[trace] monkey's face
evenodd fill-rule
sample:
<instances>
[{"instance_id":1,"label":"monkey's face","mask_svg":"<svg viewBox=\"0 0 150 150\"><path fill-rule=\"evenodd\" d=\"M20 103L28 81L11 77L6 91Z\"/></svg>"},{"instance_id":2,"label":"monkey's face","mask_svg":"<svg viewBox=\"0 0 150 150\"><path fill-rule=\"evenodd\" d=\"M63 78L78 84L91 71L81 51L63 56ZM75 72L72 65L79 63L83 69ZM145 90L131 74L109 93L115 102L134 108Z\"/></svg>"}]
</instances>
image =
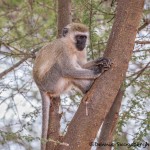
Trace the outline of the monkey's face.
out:
<instances>
[{"instance_id":1,"label":"monkey's face","mask_svg":"<svg viewBox=\"0 0 150 150\"><path fill-rule=\"evenodd\" d=\"M75 42L76 48L80 51L81 51L85 48L87 40L87 36L85 35L76 35L75 38L76 44Z\"/></svg>"},{"instance_id":2,"label":"monkey's face","mask_svg":"<svg viewBox=\"0 0 150 150\"><path fill-rule=\"evenodd\" d=\"M78 51L80 51L85 50L83 49L87 46L85 45L88 44L89 34L88 29L85 25L78 23L73 23L69 24L65 27L64 28L62 31L62 36L64 40L68 40L68 42L70 41L73 45L74 46L75 46Z\"/></svg>"}]
</instances>

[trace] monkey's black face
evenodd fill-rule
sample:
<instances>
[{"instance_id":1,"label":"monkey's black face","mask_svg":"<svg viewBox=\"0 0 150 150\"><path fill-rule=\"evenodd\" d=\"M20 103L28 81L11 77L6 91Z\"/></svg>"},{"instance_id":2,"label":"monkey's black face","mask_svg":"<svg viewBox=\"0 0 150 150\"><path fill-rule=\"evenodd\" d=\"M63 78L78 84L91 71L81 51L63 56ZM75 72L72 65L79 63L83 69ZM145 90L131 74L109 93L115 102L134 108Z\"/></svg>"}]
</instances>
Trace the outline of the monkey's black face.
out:
<instances>
[{"instance_id":1,"label":"monkey's black face","mask_svg":"<svg viewBox=\"0 0 150 150\"><path fill-rule=\"evenodd\" d=\"M85 35L77 35L75 36L76 44L76 48L80 51L81 51L85 48L86 44L87 36Z\"/></svg>"}]
</instances>

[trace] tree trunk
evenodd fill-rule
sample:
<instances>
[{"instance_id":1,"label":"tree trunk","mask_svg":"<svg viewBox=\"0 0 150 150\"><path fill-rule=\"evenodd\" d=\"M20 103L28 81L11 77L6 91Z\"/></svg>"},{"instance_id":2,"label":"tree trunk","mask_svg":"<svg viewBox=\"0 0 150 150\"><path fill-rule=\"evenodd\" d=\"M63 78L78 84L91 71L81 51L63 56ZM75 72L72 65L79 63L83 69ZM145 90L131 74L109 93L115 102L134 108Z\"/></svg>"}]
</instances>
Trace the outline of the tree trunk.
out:
<instances>
[{"instance_id":1,"label":"tree trunk","mask_svg":"<svg viewBox=\"0 0 150 150\"><path fill-rule=\"evenodd\" d=\"M62 30L67 24L71 23L72 18L71 15L71 0L58 0L58 37L62 36L61 35Z\"/></svg>"},{"instance_id":2,"label":"tree trunk","mask_svg":"<svg viewBox=\"0 0 150 150\"><path fill-rule=\"evenodd\" d=\"M129 60L131 59L132 51L134 46L134 42L142 13L143 6L144 4L144 0L118 0L117 12L111 34L108 43L104 56L109 58L112 60L113 64L112 68L97 79L90 90L85 96L82 101L77 111L68 128L68 130L64 138L64 142L70 145L67 147L60 145L56 150L88 150L92 148L89 143L94 141L99 128L100 127L114 100L117 94L125 76L128 66ZM88 107L88 111L89 115L86 117L86 109L85 100L89 101Z\"/></svg>"},{"instance_id":3,"label":"tree trunk","mask_svg":"<svg viewBox=\"0 0 150 150\"><path fill-rule=\"evenodd\" d=\"M57 141L60 141L61 139L60 134L59 136L60 127L60 123L61 115L59 114L60 98L61 97L58 97L51 100L52 103L49 110L49 116L48 131L47 137L50 141L46 143L46 150L54 150L56 145L57 145ZM70 23L71 23L71 1L69 0L58 0L58 20L57 18L58 24L58 33L57 37L61 37L61 32L64 27L65 26Z\"/></svg>"}]
</instances>

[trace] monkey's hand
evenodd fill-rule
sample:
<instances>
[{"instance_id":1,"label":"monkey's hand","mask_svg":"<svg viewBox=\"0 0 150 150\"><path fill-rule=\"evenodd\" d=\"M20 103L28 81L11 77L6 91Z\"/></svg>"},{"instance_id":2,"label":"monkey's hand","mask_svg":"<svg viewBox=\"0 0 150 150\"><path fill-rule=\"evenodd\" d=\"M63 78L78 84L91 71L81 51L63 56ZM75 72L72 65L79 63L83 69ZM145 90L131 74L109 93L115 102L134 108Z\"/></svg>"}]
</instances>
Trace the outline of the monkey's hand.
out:
<instances>
[{"instance_id":1,"label":"monkey's hand","mask_svg":"<svg viewBox=\"0 0 150 150\"><path fill-rule=\"evenodd\" d=\"M101 71L102 74L105 70L106 71L111 67L112 63L110 59L106 58L99 58L95 60L95 66L97 66Z\"/></svg>"}]
</instances>

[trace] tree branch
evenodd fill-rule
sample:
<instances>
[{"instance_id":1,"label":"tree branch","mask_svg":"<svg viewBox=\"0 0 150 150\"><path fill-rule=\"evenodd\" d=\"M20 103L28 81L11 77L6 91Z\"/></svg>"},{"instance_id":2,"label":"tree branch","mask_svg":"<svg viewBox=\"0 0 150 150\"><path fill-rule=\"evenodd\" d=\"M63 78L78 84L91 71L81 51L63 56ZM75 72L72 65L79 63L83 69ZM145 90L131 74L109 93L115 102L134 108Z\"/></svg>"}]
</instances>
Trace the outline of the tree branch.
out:
<instances>
[{"instance_id":1,"label":"tree branch","mask_svg":"<svg viewBox=\"0 0 150 150\"><path fill-rule=\"evenodd\" d=\"M138 28L138 32L142 30L147 26L150 24L150 20L148 19L144 19L144 24L140 27Z\"/></svg>"},{"instance_id":2,"label":"tree branch","mask_svg":"<svg viewBox=\"0 0 150 150\"><path fill-rule=\"evenodd\" d=\"M62 29L67 25L72 22L71 11L71 0L58 0L58 37L61 37Z\"/></svg>"},{"instance_id":3,"label":"tree branch","mask_svg":"<svg viewBox=\"0 0 150 150\"><path fill-rule=\"evenodd\" d=\"M127 86L127 87L131 85L144 71L149 67L150 62L148 62L145 67L140 70L139 71L135 73L128 77L134 76L136 74L138 75L133 79L131 81Z\"/></svg>"},{"instance_id":4,"label":"tree branch","mask_svg":"<svg viewBox=\"0 0 150 150\"><path fill-rule=\"evenodd\" d=\"M38 48L34 50L33 51L31 54L29 54L22 59L18 62L8 69L4 71L1 73L0 74L0 79L7 74L16 68L29 58L35 58L35 52L36 52L40 49Z\"/></svg>"},{"instance_id":5,"label":"tree branch","mask_svg":"<svg viewBox=\"0 0 150 150\"><path fill-rule=\"evenodd\" d=\"M101 131L101 132L98 139L98 143L103 143L101 144L105 143L110 144L113 142L113 136L116 125L118 120L120 107L121 107L121 103L123 98L124 93L123 86L121 86L121 88L119 90L114 102L113 101L113 105L112 105L110 110L106 116L104 121L103 124ZM136 80L145 70L148 67L150 63L150 61L146 66L139 71L138 70L138 74L137 76L134 80ZM100 147L96 147L98 148L95 150L111 150L111 146L104 146ZM130 85L132 85L130 84L128 85L126 86L128 87ZM132 79L131 83L133 82L133 81Z\"/></svg>"},{"instance_id":6,"label":"tree branch","mask_svg":"<svg viewBox=\"0 0 150 150\"><path fill-rule=\"evenodd\" d=\"M136 44L150 44L150 41L137 41L139 40L135 41Z\"/></svg>"},{"instance_id":7,"label":"tree branch","mask_svg":"<svg viewBox=\"0 0 150 150\"><path fill-rule=\"evenodd\" d=\"M124 90L121 89L123 88L120 88L113 104L110 109L110 110L106 116L102 127L100 135L98 141L98 143L105 143L109 144L109 143L111 144L113 140L113 135L118 119L119 115L119 111L121 106L122 99L124 94ZM96 147L98 148L95 150L111 150L111 146L104 146L100 147Z\"/></svg>"},{"instance_id":8,"label":"tree branch","mask_svg":"<svg viewBox=\"0 0 150 150\"><path fill-rule=\"evenodd\" d=\"M1 78L13 70L20 65L29 58L27 57L24 58L11 67L10 68L6 70L1 73L0 74L0 78Z\"/></svg>"},{"instance_id":9,"label":"tree branch","mask_svg":"<svg viewBox=\"0 0 150 150\"><path fill-rule=\"evenodd\" d=\"M69 125L68 130L64 138L64 142L69 144L69 147L59 146L56 150L63 150L61 149L70 150L87 150L91 149L89 142L93 142L95 138L99 128L104 120L105 116L109 111L112 104L124 79L128 66L129 61L131 58L132 53L135 39L142 13L144 2L144 0L118 0L117 12L115 18L114 24L112 30L108 43L104 56L109 58L113 61L113 65L111 69L98 78L90 90L85 96L82 101L74 117ZM88 111L89 115L86 117L85 111L86 109L85 100L89 101L88 107Z\"/></svg>"},{"instance_id":10,"label":"tree branch","mask_svg":"<svg viewBox=\"0 0 150 150\"><path fill-rule=\"evenodd\" d=\"M60 134L59 136L60 124L61 114L59 114L60 98L60 97L52 99L51 100L49 112L48 133L48 142L46 144L46 150L54 150L54 149L57 144L57 143L50 141L52 140L58 142L56 141L60 141Z\"/></svg>"}]
</instances>

